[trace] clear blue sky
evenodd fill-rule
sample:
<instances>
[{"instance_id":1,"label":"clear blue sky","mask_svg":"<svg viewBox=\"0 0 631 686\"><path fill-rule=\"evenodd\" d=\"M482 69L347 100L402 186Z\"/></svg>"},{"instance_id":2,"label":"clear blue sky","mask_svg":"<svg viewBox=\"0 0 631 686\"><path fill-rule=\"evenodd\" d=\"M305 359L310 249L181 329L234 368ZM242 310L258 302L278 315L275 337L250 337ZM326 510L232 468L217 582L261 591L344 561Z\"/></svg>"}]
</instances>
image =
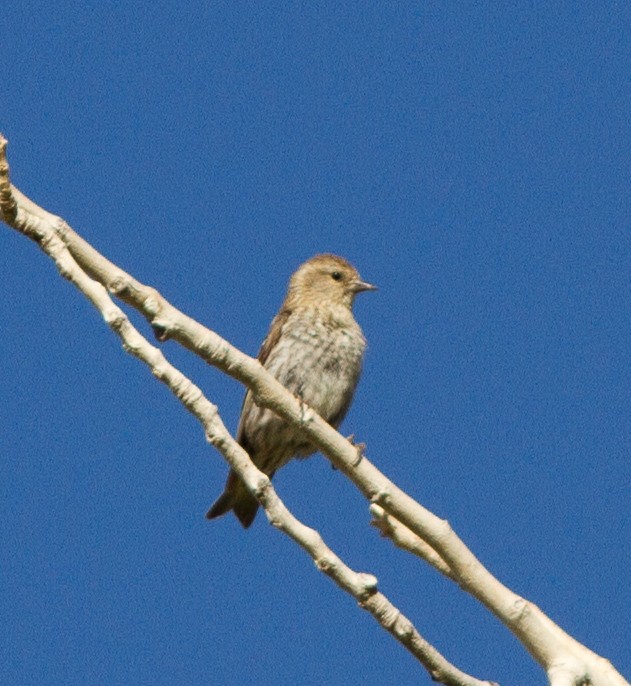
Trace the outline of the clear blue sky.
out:
<instances>
[{"instance_id":1,"label":"clear blue sky","mask_svg":"<svg viewBox=\"0 0 631 686\"><path fill-rule=\"evenodd\" d=\"M323 250L346 256L381 290L358 298L356 313L369 341L363 379L343 429L367 443L367 457L423 503L451 523L491 571L630 677L631 583L631 199L631 6L627 3L330 2L34 3L27 0L3 6L3 96L0 102L0 129L9 139L14 182L41 205L63 216L102 252L241 348L255 354L295 267ZM193 420L138 362L126 355L90 305L66 283L34 245L7 229L0 231L2 401L0 405L0 617L9 637L0 643L0 683L21 685L346 684L410 686L430 682L419 666L262 517L245 533L232 517L210 523L202 516L223 485L226 467ZM351 567L377 575L381 587L449 659L469 673L513 686L545 683L545 677L503 627L456 587L376 536L357 490L319 456L287 467L276 480L280 494L302 520L316 527ZM236 428L242 387L168 343L163 350L216 401L228 427Z\"/></svg>"}]
</instances>

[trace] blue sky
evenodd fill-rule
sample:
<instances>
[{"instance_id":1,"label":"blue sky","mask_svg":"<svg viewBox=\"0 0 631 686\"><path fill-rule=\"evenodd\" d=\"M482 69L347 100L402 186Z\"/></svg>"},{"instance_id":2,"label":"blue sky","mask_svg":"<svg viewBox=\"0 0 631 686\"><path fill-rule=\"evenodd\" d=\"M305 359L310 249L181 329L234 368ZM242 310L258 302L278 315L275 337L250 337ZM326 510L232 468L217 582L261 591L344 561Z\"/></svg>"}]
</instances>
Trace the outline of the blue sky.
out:
<instances>
[{"instance_id":1,"label":"blue sky","mask_svg":"<svg viewBox=\"0 0 631 686\"><path fill-rule=\"evenodd\" d=\"M631 7L626 3L245 3L24 3L3 8L4 97L0 100L0 130L9 138L13 180L29 197L62 216L103 253L248 353L255 354L295 267L318 251L344 254L380 291L359 297L355 311L369 342L363 378L343 430L366 442L369 459L434 512L447 519L481 559L508 587L537 603L569 632L631 676L631 512L631 350L630 213ZM421 668L262 517L245 533L232 517L210 523L202 516L223 485L226 467L196 424L138 362L126 355L97 315L32 244L7 229L0 232L3 272L0 431L0 618L10 637L0 645L0 682L15 684L353 684L430 683ZM381 588L452 662L475 676L518 686L546 680L512 636L463 592L378 537L370 526L366 503L351 484L319 457L289 466L276 479L278 491L298 516L315 527L353 568L377 575ZM243 389L170 343L163 351L201 386L234 430Z\"/></svg>"}]
</instances>

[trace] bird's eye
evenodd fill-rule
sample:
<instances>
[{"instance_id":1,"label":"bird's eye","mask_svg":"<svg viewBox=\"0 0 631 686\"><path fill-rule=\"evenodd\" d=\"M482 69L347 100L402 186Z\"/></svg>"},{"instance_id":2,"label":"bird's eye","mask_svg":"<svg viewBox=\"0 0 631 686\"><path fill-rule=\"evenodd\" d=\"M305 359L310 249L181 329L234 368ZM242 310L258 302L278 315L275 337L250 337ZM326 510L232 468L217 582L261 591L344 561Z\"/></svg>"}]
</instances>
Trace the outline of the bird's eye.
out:
<instances>
[{"instance_id":1,"label":"bird's eye","mask_svg":"<svg viewBox=\"0 0 631 686\"><path fill-rule=\"evenodd\" d=\"M336 281L340 281L342 279L342 275L341 272L336 271L331 273L331 277Z\"/></svg>"}]
</instances>

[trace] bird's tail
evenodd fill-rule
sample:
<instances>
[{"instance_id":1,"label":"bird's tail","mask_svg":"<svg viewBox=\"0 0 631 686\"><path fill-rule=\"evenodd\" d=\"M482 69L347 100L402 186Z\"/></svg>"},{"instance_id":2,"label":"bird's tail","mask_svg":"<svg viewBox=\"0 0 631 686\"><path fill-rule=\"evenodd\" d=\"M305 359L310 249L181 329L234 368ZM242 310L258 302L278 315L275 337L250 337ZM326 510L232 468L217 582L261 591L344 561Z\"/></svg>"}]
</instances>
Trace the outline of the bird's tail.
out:
<instances>
[{"instance_id":1,"label":"bird's tail","mask_svg":"<svg viewBox=\"0 0 631 686\"><path fill-rule=\"evenodd\" d=\"M243 482L233 470L230 470L224 491L207 512L206 517L212 519L224 515L232 509L244 528L248 528L252 523L258 510L259 503L250 493Z\"/></svg>"}]
</instances>

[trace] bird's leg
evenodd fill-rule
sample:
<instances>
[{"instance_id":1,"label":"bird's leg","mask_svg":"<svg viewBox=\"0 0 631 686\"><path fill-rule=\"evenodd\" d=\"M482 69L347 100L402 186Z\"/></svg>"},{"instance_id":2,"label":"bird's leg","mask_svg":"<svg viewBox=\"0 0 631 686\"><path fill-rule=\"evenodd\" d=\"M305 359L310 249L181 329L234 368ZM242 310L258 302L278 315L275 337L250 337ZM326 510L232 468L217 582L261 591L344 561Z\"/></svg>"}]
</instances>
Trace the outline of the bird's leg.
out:
<instances>
[{"instance_id":1,"label":"bird's leg","mask_svg":"<svg viewBox=\"0 0 631 686\"><path fill-rule=\"evenodd\" d=\"M301 419L301 423L304 423L305 416L306 404L303 397L303 388L302 383L296 388L295 395L298 400L300 405Z\"/></svg>"}]
</instances>

